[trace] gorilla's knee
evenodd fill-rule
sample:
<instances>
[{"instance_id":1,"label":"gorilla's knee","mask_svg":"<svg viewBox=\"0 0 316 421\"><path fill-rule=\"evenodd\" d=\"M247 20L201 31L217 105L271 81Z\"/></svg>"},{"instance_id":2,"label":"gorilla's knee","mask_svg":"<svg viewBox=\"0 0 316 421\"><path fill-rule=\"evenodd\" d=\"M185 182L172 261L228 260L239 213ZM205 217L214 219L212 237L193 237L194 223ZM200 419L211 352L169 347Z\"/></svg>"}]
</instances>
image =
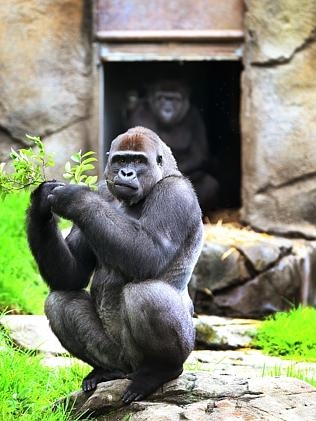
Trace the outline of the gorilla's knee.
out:
<instances>
[{"instance_id":1,"label":"gorilla's knee","mask_svg":"<svg viewBox=\"0 0 316 421\"><path fill-rule=\"evenodd\" d=\"M80 290L82 291L54 291L50 292L47 298L46 298L44 310L47 317L50 321L55 320L63 316L65 312L71 310L72 305L76 306L77 300L89 300L89 295L86 291Z\"/></svg>"},{"instance_id":2,"label":"gorilla's knee","mask_svg":"<svg viewBox=\"0 0 316 421\"><path fill-rule=\"evenodd\" d=\"M174 360L179 360L179 364L183 362L191 351L194 345L194 333L193 324L190 312L191 308L174 288L159 281L147 281L140 284L134 283L127 284L123 291L125 317L132 336L137 345L143 350L144 354L156 355L156 358L160 358L163 354Z\"/></svg>"}]
</instances>

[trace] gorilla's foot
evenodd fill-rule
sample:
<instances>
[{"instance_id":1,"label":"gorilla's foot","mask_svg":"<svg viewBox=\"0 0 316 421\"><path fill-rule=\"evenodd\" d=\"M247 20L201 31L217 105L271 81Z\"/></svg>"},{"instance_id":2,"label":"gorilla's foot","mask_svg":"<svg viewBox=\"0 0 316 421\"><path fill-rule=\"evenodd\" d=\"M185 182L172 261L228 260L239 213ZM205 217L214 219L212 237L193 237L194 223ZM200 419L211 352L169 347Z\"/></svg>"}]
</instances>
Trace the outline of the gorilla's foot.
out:
<instances>
[{"instance_id":1,"label":"gorilla's foot","mask_svg":"<svg viewBox=\"0 0 316 421\"><path fill-rule=\"evenodd\" d=\"M145 398L157 390L161 386L165 383L178 377L183 371L183 367L179 368L175 368L167 370L166 369L162 369L158 371L156 367L152 368L147 366L142 368L136 372L127 376L133 380L122 395L122 400L125 404L129 404L133 401L139 401Z\"/></svg>"},{"instance_id":2,"label":"gorilla's foot","mask_svg":"<svg viewBox=\"0 0 316 421\"><path fill-rule=\"evenodd\" d=\"M98 383L118 379L125 378L126 374L119 370L108 370L101 368L95 368L83 379L82 386L82 390L85 392L89 392L95 389Z\"/></svg>"}]
</instances>

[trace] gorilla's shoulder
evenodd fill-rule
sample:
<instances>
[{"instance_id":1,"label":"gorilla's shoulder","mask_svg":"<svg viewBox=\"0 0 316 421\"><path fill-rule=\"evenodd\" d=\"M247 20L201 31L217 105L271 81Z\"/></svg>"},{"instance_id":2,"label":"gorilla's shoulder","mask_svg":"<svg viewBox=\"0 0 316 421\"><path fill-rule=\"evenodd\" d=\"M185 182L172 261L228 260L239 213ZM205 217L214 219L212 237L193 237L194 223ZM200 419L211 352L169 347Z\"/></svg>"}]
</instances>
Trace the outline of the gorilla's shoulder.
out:
<instances>
[{"instance_id":1,"label":"gorilla's shoulder","mask_svg":"<svg viewBox=\"0 0 316 421\"><path fill-rule=\"evenodd\" d=\"M184 205L190 205L199 209L199 206L196 194L192 185L189 179L182 175L169 175L163 179L155 186L161 191L163 191L166 200L170 201L174 204L178 203Z\"/></svg>"},{"instance_id":2,"label":"gorilla's shoulder","mask_svg":"<svg viewBox=\"0 0 316 421\"><path fill-rule=\"evenodd\" d=\"M193 190L192 184L191 183L189 179L179 172L174 173L176 174L171 174L165 177L157 183L160 184L164 186L164 188L178 189L180 188Z\"/></svg>"}]
</instances>

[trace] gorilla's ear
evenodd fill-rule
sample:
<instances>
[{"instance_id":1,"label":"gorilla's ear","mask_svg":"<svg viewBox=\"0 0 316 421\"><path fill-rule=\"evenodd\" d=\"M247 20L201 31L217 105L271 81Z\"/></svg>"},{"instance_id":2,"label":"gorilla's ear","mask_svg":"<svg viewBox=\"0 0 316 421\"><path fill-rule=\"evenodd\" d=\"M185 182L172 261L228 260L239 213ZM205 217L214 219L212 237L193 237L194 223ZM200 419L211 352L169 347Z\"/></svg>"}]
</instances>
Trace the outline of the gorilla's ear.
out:
<instances>
[{"instance_id":1,"label":"gorilla's ear","mask_svg":"<svg viewBox=\"0 0 316 421\"><path fill-rule=\"evenodd\" d=\"M158 155L156 159L157 163L157 164L161 166L162 164L162 155Z\"/></svg>"}]
</instances>

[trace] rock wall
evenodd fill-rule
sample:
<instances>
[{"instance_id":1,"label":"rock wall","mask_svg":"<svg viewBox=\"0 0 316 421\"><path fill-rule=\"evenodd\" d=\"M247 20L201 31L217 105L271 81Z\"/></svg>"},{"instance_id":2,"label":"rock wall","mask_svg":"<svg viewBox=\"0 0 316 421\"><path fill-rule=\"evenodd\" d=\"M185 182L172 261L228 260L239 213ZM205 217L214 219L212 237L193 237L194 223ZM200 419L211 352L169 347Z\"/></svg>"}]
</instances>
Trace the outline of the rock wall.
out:
<instances>
[{"instance_id":1,"label":"rock wall","mask_svg":"<svg viewBox=\"0 0 316 421\"><path fill-rule=\"evenodd\" d=\"M279 233L297 233L316 238L316 72L316 0L246 0L247 11L245 16L246 38L244 61L245 69L242 82L242 114L241 118L243 143L242 157L243 163L243 203L242 218L256 228Z\"/></svg>"},{"instance_id":2,"label":"rock wall","mask_svg":"<svg viewBox=\"0 0 316 421\"><path fill-rule=\"evenodd\" d=\"M265 234L259 234L248 229L240 229L230 225L222 225L205 225L205 242L190 283L190 292L193 300L196 313L232 317L261 318L278 311L286 311L301 303L316 306L316 241L292 240Z\"/></svg>"},{"instance_id":3,"label":"rock wall","mask_svg":"<svg viewBox=\"0 0 316 421\"><path fill-rule=\"evenodd\" d=\"M92 1L86 0L12 0L0 3L0 129L0 161L6 160L11 146L22 147L26 133L42 136L49 151L54 151L58 175L62 172L64 161L68 159L70 154L81 149L96 148L97 129L93 129L93 115L97 115L94 84L95 74L93 63L93 51L91 39L92 23Z\"/></svg>"}]
</instances>

